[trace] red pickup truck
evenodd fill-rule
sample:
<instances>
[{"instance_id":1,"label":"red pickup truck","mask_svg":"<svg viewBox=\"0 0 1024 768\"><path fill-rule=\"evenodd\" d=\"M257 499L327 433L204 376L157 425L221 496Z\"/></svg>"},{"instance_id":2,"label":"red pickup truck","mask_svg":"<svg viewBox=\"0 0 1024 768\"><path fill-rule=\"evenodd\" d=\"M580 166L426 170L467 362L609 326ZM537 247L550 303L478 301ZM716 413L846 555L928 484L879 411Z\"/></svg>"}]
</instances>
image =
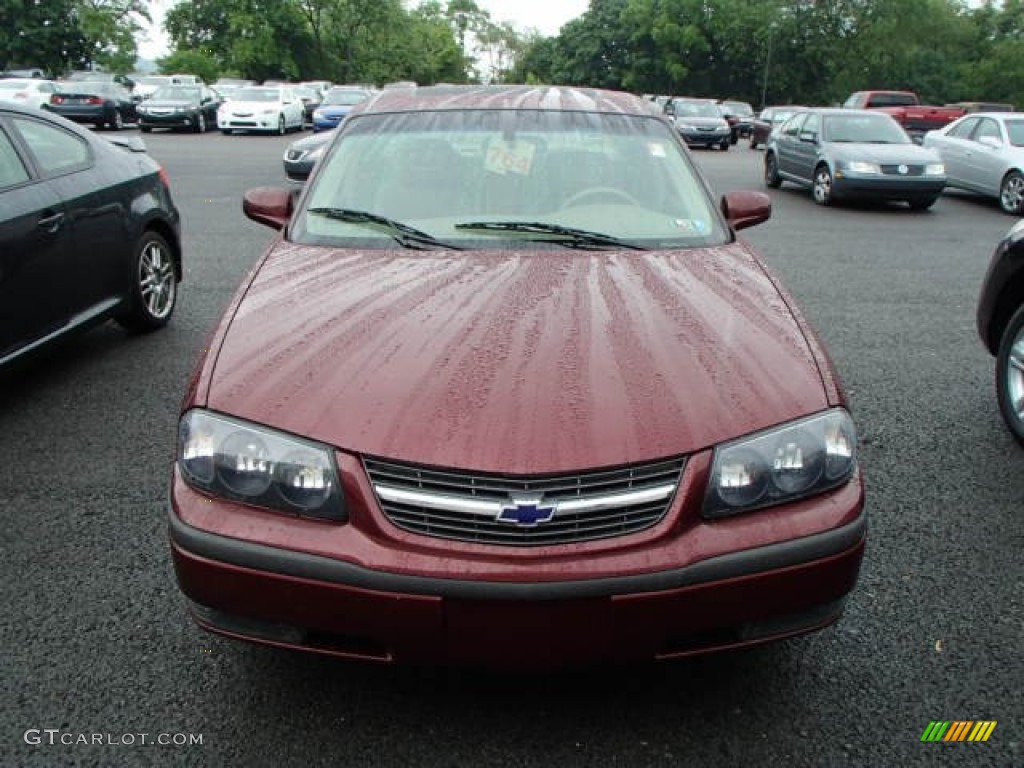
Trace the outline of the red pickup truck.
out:
<instances>
[{"instance_id":1,"label":"red pickup truck","mask_svg":"<svg viewBox=\"0 0 1024 768\"><path fill-rule=\"evenodd\" d=\"M967 113L963 108L953 107L925 106L920 104L918 94L908 91L891 91L876 90L855 92L842 104L846 108L875 109L888 113L897 120L914 140L919 142L926 132L941 128Z\"/></svg>"}]
</instances>

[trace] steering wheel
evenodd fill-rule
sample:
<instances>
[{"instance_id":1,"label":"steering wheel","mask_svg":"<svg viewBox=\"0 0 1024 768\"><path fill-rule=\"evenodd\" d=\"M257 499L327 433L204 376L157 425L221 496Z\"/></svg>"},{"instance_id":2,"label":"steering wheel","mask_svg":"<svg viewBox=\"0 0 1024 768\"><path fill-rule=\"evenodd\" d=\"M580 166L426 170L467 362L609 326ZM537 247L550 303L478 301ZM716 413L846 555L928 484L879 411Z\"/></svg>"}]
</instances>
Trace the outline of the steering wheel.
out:
<instances>
[{"instance_id":1,"label":"steering wheel","mask_svg":"<svg viewBox=\"0 0 1024 768\"><path fill-rule=\"evenodd\" d=\"M616 188L601 186L584 189L572 195L563 202L560 209L565 209L581 205L591 198L613 198L618 201L624 201L635 207L643 207L638 200L628 193L623 190Z\"/></svg>"}]
</instances>

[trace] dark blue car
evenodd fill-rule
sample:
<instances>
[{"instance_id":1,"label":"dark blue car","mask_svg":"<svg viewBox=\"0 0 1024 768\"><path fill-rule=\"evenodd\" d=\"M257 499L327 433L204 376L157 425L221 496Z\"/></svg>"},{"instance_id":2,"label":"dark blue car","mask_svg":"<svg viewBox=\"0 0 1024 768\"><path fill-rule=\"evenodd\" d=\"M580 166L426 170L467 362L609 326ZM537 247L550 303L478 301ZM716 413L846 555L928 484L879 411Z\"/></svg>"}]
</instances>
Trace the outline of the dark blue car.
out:
<instances>
[{"instance_id":1,"label":"dark blue car","mask_svg":"<svg viewBox=\"0 0 1024 768\"><path fill-rule=\"evenodd\" d=\"M337 87L329 90L325 95L321 104L313 113L313 128L314 132L329 130L336 128L356 105L361 103L370 97L371 91L359 88L343 87Z\"/></svg>"}]
</instances>

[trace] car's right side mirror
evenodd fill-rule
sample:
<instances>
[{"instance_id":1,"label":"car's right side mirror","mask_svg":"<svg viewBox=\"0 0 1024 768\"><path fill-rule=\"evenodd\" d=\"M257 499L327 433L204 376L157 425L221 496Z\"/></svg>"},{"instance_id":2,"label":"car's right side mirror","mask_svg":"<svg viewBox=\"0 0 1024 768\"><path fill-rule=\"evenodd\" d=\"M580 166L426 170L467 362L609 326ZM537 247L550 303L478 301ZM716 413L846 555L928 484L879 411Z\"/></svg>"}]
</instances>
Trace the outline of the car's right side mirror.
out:
<instances>
[{"instance_id":1,"label":"car's right side mirror","mask_svg":"<svg viewBox=\"0 0 1024 768\"><path fill-rule=\"evenodd\" d=\"M769 219L771 215L771 198L766 194L758 191L742 190L725 193L721 199L721 210L729 225L735 230L739 230L760 224Z\"/></svg>"},{"instance_id":2,"label":"car's right side mirror","mask_svg":"<svg viewBox=\"0 0 1024 768\"><path fill-rule=\"evenodd\" d=\"M293 197L289 190L275 187L258 187L246 191L243 197L243 212L249 218L257 222L278 230L283 229L288 223L293 211Z\"/></svg>"}]
</instances>

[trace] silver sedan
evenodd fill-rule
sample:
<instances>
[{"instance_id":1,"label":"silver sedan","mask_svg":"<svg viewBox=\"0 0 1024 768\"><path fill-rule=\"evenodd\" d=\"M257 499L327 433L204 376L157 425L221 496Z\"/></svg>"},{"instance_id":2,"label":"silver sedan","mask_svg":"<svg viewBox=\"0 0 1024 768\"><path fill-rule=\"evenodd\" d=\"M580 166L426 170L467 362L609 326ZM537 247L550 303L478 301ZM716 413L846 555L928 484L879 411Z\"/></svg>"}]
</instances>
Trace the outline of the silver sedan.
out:
<instances>
[{"instance_id":1,"label":"silver sedan","mask_svg":"<svg viewBox=\"0 0 1024 768\"><path fill-rule=\"evenodd\" d=\"M965 189L998 199L1003 210L1011 215L1024 215L1024 114L1010 113L974 113L961 118L941 130L929 132L925 137L923 145L938 151L945 164L948 186Z\"/></svg>"}]
</instances>

